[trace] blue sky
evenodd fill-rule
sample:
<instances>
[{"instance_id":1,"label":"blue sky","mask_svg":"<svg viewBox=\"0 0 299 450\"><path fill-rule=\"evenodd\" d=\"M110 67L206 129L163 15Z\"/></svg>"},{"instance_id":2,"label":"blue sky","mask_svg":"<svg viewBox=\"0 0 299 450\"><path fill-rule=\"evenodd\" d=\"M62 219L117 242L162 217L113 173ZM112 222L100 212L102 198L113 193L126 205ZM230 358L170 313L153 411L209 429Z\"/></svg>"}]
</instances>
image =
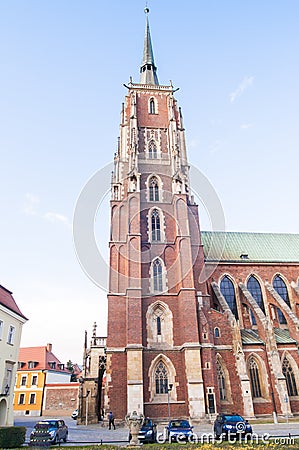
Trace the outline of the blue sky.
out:
<instances>
[{"instance_id":1,"label":"blue sky","mask_svg":"<svg viewBox=\"0 0 299 450\"><path fill-rule=\"evenodd\" d=\"M106 294L93 284L81 269L75 254L72 235L72 220L76 202L84 186L94 173L112 161L119 132L120 108L126 91L123 85L132 76L137 83L142 56L145 21L143 0L105 2L98 0L0 0L0 79L1 99L0 106L1 200L2 212L0 227L0 283L12 291L22 311L29 319L23 329L22 346L46 345L50 341L57 357L64 361L70 359L81 363L85 328L90 333L93 321L98 321L98 335L106 335ZM153 0L149 2L151 34L160 84L168 84L170 79L179 90L176 95L184 114L189 161L209 178L221 201L225 215L227 229L231 231L298 232L299 215L297 206L299 143L299 97L298 28L299 4L297 0L274 1L266 0L193 0L183 3L177 0ZM99 210L96 223L97 240L103 254L107 253L109 233L108 195ZM202 205L202 228L210 228Z\"/></svg>"}]
</instances>

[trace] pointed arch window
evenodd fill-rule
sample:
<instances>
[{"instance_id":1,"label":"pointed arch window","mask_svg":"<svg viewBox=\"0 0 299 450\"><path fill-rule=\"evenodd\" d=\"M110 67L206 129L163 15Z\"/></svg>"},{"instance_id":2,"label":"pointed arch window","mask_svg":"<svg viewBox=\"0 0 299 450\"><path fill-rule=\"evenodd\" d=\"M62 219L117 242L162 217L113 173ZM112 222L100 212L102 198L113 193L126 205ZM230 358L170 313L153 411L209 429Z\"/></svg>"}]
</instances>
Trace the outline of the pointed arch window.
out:
<instances>
[{"instance_id":1,"label":"pointed arch window","mask_svg":"<svg viewBox=\"0 0 299 450\"><path fill-rule=\"evenodd\" d=\"M157 316L157 335L161 336L161 317L159 316Z\"/></svg>"},{"instance_id":2,"label":"pointed arch window","mask_svg":"<svg viewBox=\"0 0 299 450\"><path fill-rule=\"evenodd\" d=\"M259 367L255 358L251 357L248 364L249 366L249 374L253 398L258 398L262 397L261 385L260 380Z\"/></svg>"},{"instance_id":3,"label":"pointed arch window","mask_svg":"<svg viewBox=\"0 0 299 450\"><path fill-rule=\"evenodd\" d=\"M236 318L237 319L238 319L238 315L236 299L235 290L232 281L226 276L221 280L220 284L220 288L221 292L225 299L229 307L233 313Z\"/></svg>"},{"instance_id":4,"label":"pointed arch window","mask_svg":"<svg viewBox=\"0 0 299 450\"><path fill-rule=\"evenodd\" d=\"M157 159L157 148L156 144L153 140L151 141L150 142L148 147L149 159Z\"/></svg>"},{"instance_id":5,"label":"pointed arch window","mask_svg":"<svg viewBox=\"0 0 299 450\"><path fill-rule=\"evenodd\" d=\"M159 185L158 181L156 177L152 177L150 180L149 185L149 200L152 201L159 201Z\"/></svg>"},{"instance_id":6,"label":"pointed arch window","mask_svg":"<svg viewBox=\"0 0 299 450\"><path fill-rule=\"evenodd\" d=\"M290 308L290 302L288 294L287 287L281 276L277 275L274 279L273 284L273 286L276 291L281 297Z\"/></svg>"},{"instance_id":7,"label":"pointed arch window","mask_svg":"<svg viewBox=\"0 0 299 450\"><path fill-rule=\"evenodd\" d=\"M150 114L154 114L156 113L155 108L155 102L153 98L151 100L150 98L149 109Z\"/></svg>"},{"instance_id":8,"label":"pointed arch window","mask_svg":"<svg viewBox=\"0 0 299 450\"><path fill-rule=\"evenodd\" d=\"M161 224L160 217L159 213L157 209L155 209L152 211L151 218L151 227L152 237L152 241L161 241Z\"/></svg>"},{"instance_id":9,"label":"pointed arch window","mask_svg":"<svg viewBox=\"0 0 299 450\"><path fill-rule=\"evenodd\" d=\"M291 398L291 396L296 396L298 395L298 391L296 382L295 375L291 366L290 361L286 358L288 357L284 357L282 368L283 373L286 379L287 388L288 394Z\"/></svg>"},{"instance_id":10,"label":"pointed arch window","mask_svg":"<svg viewBox=\"0 0 299 450\"><path fill-rule=\"evenodd\" d=\"M220 396L220 400L223 401L227 400L226 385L225 379L225 375L222 367L218 359L216 363L217 374L218 384Z\"/></svg>"},{"instance_id":11,"label":"pointed arch window","mask_svg":"<svg viewBox=\"0 0 299 450\"><path fill-rule=\"evenodd\" d=\"M257 279L253 276L250 276L247 283L247 288L254 299L265 315L265 309L263 299L262 292L260 284Z\"/></svg>"},{"instance_id":12,"label":"pointed arch window","mask_svg":"<svg viewBox=\"0 0 299 450\"><path fill-rule=\"evenodd\" d=\"M153 261L153 285L154 291L158 292L162 292L163 290L163 269L161 261L158 258Z\"/></svg>"},{"instance_id":13,"label":"pointed arch window","mask_svg":"<svg viewBox=\"0 0 299 450\"><path fill-rule=\"evenodd\" d=\"M168 381L168 372L165 366L162 361L160 361L157 366L155 372L155 376L156 394L163 394L167 393Z\"/></svg>"}]
</instances>

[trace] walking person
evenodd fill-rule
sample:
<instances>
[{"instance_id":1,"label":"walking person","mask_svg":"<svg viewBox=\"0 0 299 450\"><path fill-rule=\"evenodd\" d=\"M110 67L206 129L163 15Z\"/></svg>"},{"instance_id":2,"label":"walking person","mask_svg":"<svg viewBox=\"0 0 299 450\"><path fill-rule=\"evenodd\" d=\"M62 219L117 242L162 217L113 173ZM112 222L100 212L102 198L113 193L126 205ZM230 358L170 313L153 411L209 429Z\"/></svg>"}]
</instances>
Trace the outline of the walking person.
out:
<instances>
[{"instance_id":1,"label":"walking person","mask_svg":"<svg viewBox=\"0 0 299 450\"><path fill-rule=\"evenodd\" d=\"M110 411L109 415L108 413L109 425L109 430L111 430L112 425L115 431L115 429L116 429L114 421L114 417L112 411Z\"/></svg>"}]
</instances>

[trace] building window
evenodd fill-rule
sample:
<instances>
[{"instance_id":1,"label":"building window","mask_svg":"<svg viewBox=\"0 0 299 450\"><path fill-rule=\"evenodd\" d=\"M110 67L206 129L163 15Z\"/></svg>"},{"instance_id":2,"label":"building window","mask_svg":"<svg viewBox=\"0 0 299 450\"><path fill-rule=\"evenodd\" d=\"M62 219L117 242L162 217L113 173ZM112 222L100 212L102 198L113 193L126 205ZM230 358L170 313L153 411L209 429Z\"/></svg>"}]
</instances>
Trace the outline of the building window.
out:
<instances>
[{"instance_id":1,"label":"building window","mask_svg":"<svg viewBox=\"0 0 299 450\"><path fill-rule=\"evenodd\" d=\"M273 286L276 291L289 307L291 307L287 289L286 285L282 278L278 275L274 278L273 285Z\"/></svg>"},{"instance_id":2,"label":"building window","mask_svg":"<svg viewBox=\"0 0 299 450\"><path fill-rule=\"evenodd\" d=\"M254 299L265 315L265 309L263 300L261 287L259 282L258 281L254 276L250 276L247 283L247 288Z\"/></svg>"},{"instance_id":3,"label":"building window","mask_svg":"<svg viewBox=\"0 0 299 450\"><path fill-rule=\"evenodd\" d=\"M19 394L19 399L18 404L23 405L25 402L25 395L26 394L23 393Z\"/></svg>"},{"instance_id":4,"label":"building window","mask_svg":"<svg viewBox=\"0 0 299 450\"><path fill-rule=\"evenodd\" d=\"M283 373L286 379L287 388L288 394L290 397L299 395L298 394L298 392L294 373L290 363L288 359L285 357L283 361L282 368Z\"/></svg>"},{"instance_id":5,"label":"building window","mask_svg":"<svg viewBox=\"0 0 299 450\"><path fill-rule=\"evenodd\" d=\"M56 362L55 361L52 361L48 362L49 366L51 369L55 369L56 367Z\"/></svg>"},{"instance_id":6,"label":"building window","mask_svg":"<svg viewBox=\"0 0 299 450\"><path fill-rule=\"evenodd\" d=\"M21 386L26 386L27 376L22 376L21 379Z\"/></svg>"},{"instance_id":7,"label":"building window","mask_svg":"<svg viewBox=\"0 0 299 450\"><path fill-rule=\"evenodd\" d=\"M37 366L38 362L36 361L28 361L28 368L31 369L35 368Z\"/></svg>"},{"instance_id":8,"label":"building window","mask_svg":"<svg viewBox=\"0 0 299 450\"><path fill-rule=\"evenodd\" d=\"M157 259L153 261L153 287L154 291L158 292L162 292L163 290L163 270L161 261L158 259Z\"/></svg>"},{"instance_id":9,"label":"building window","mask_svg":"<svg viewBox=\"0 0 299 450\"><path fill-rule=\"evenodd\" d=\"M218 359L216 363L217 375L218 383L220 398L221 401L223 401L227 400L226 388L225 379L225 375L222 367Z\"/></svg>"},{"instance_id":10,"label":"building window","mask_svg":"<svg viewBox=\"0 0 299 450\"><path fill-rule=\"evenodd\" d=\"M157 366L155 373L156 395L157 394L163 394L167 393L168 385L168 373L166 368L162 361L160 361Z\"/></svg>"},{"instance_id":11,"label":"building window","mask_svg":"<svg viewBox=\"0 0 299 450\"><path fill-rule=\"evenodd\" d=\"M6 361L5 364L4 376L2 382L2 393L4 393L7 395L8 395L11 387L12 382L13 364L13 363Z\"/></svg>"},{"instance_id":12,"label":"building window","mask_svg":"<svg viewBox=\"0 0 299 450\"><path fill-rule=\"evenodd\" d=\"M155 101L152 97L152 99L150 99L149 106L149 110L150 114L155 114Z\"/></svg>"},{"instance_id":13,"label":"building window","mask_svg":"<svg viewBox=\"0 0 299 450\"><path fill-rule=\"evenodd\" d=\"M219 338L220 336L220 331L218 327L217 326L214 330L214 334L216 338Z\"/></svg>"},{"instance_id":14,"label":"building window","mask_svg":"<svg viewBox=\"0 0 299 450\"><path fill-rule=\"evenodd\" d=\"M2 339L3 327L3 322L4 321L0 320L0 339Z\"/></svg>"},{"instance_id":15,"label":"building window","mask_svg":"<svg viewBox=\"0 0 299 450\"><path fill-rule=\"evenodd\" d=\"M232 281L226 276L221 280L220 285L220 290L228 305L231 310L236 318L237 320L238 318L238 314L236 301L235 290Z\"/></svg>"},{"instance_id":16,"label":"building window","mask_svg":"<svg viewBox=\"0 0 299 450\"><path fill-rule=\"evenodd\" d=\"M11 325L9 328L8 337L7 339L7 343L12 345L14 342L15 328Z\"/></svg>"},{"instance_id":17,"label":"building window","mask_svg":"<svg viewBox=\"0 0 299 450\"><path fill-rule=\"evenodd\" d=\"M258 398L262 397L261 386L260 381L259 368L257 363L255 359L254 358L250 358L249 363L249 375L251 384L252 394L253 398Z\"/></svg>"},{"instance_id":18,"label":"building window","mask_svg":"<svg viewBox=\"0 0 299 450\"><path fill-rule=\"evenodd\" d=\"M159 186L158 181L156 177L152 177L150 180L149 185L149 200L152 201L159 201Z\"/></svg>"},{"instance_id":19,"label":"building window","mask_svg":"<svg viewBox=\"0 0 299 450\"><path fill-rule=\"evenodd\" d=\"M159 316L157 316L157 335L161 335L161 317Z\"/></svg>"},{"instance_id":20,"label":"building window","mask_svg":"<svg viewBox=\"0 0 299 450\"><path fill-rule=\"evenodd\" d=\"M155 143L152 139L152 142L151 140L148 146L148 151L149 159L157 159L157 148Z\"/></svg>"},{"instance_id":21,"label":"building window","mask_svg":"<svg viewBox=\"0 0 299 450\"><path fill-rule=\"evenodd\" d=\"M31 385L33 386L34 384L36 386L37 385L37 381L38 379L37 375L33 375L32 377L32 381Z\"/></svg>"},{"instance_id":22,"label":"building window","mask_svg":"<svg viewBox=\"0 0 299 450\"><path fill-rule=\"evenodd\" d=\"M36 394L35 393L31 393L30 395L29 404L35 404L35 400Z\"/></svg>"},{"instance_id":23,"label":"building window","mask_svg":"<svg viewBox=\"0 0 299 450\"><path fill-rule=\"evenodd\" d=\"M160 241L161 239L161 226L160 217L159 213L157 209L154 209L151 215L151 225L152 237L152 241Z\"/></svg>"}]
</instances>

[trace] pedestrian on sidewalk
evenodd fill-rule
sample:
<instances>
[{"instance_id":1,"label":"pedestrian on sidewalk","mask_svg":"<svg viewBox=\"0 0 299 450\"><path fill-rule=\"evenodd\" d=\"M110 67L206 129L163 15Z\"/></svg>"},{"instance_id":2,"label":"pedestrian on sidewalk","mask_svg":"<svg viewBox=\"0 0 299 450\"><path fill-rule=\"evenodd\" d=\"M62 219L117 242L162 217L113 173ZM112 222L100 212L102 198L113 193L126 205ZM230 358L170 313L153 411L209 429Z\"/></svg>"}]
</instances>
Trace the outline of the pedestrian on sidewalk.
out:
<instances>
[{"instance_id":1,"label":"pedestrian on sidewalk","mask_svg":"<svg viewBox=\"0 0 299 450\"><path fill-rule=\"evenodd\" d=\"M116 429L114 421L114 417L112 411L110 411L109 415L108 413L109 425L109 430L111 430L112 425L115 431L115 429Z\"/></svg>"}]
</instances>

